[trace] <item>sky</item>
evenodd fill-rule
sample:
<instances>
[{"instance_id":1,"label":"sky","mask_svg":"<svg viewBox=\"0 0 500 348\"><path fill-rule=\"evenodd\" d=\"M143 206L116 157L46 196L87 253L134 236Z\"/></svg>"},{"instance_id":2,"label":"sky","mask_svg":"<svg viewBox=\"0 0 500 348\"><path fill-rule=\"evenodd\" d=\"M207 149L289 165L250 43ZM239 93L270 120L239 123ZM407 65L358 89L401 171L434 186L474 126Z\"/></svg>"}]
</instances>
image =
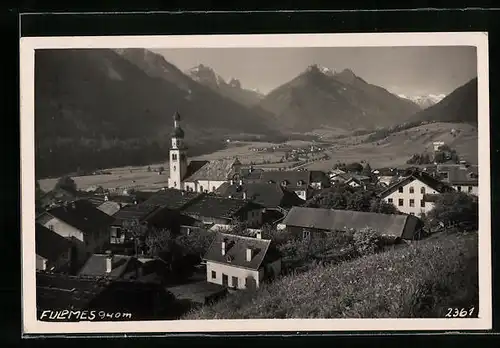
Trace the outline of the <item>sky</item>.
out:
<instances>
[{"instance_id":1,"label":"sky","mask_svg":"<svg viewBox=\"0 0 500 348\"><path fill-rule=\"evenodd\" d=\"M316 64L338 71L348 68L369 83L381 86L393 93L411 96L434 94L447 94L477 76L477 60L475 47L461 46L442 46L432 47L350 47L288 48L204 48L160 49L153 50L184 71L200 64L209 66L225 79L236 78L240 80L243 88L254 89L266 93L292 79L306 69L309 65Z\"/></svg>"}]
</instances>

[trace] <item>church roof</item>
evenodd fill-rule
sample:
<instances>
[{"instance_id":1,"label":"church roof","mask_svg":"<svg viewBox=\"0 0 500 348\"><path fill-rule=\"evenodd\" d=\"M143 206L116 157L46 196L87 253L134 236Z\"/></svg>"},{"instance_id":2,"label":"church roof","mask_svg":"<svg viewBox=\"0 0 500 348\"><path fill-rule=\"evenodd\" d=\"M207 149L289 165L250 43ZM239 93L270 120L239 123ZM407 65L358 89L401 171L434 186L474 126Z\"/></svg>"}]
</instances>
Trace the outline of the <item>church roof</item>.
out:
<instances>
[{"instance_id":1,"label":"church roof","mask_svg":"<svg viewBox=\"0 0 500 348\"><path fill-rule=\"evenodd\" d=\"M195 171L192 175L186 178L185 181L190 182L199 180L203 180L224 181L229 179L236 161L233 159L220 159L218 160L211 161L202 166L199 170Z\"/></svg>"},{"instance_id":2,"label":"church roof","mask_svg":"<svg viewBox=\"0 0 500 348\"><path fill-rule=\"evenodd\" d=\"M173 117L174 121L180 121L180 114L177 112L176 111Z\"/></svg>"}]
</instances>

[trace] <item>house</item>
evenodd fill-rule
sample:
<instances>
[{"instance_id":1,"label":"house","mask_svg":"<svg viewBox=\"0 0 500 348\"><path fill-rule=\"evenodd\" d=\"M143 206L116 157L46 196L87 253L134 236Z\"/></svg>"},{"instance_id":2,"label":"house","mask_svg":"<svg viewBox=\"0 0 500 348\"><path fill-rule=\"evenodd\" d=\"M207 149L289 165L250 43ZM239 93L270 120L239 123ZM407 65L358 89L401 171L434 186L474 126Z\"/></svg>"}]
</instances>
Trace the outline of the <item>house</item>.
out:
<instances>
[{"instance_id":1,"label":"house","mask_svg":"<svg viewBox=\"0 0 500 348\"><path fill-rule=\"evenodd\" d=\"M204 193L207 192L213 192L223 183L228 181L240 172L241 164L238 159L223 159L212 161L192 161L188 164L187 154L188 149L184 141L184 132L180 124L181 119L179 113L175 113L173 118L174 120L174 129L171 136L171 147L169 155L169 163L170 169L168 183L168 188Z\"/></svg>"},{"instance_id":2,"label":"house","mask_svg":"<svg viewBox=\"0 0 500 348\"><path fill-rule=\"evenodd\" d=\"M205 224L213 225L214 224L234 224L238 222L244 222L250 227L258 227L262 225L262 215L264 207L257 203L246 200L220 197L206 194L182 210L182 214L189 216Z\"/></svg>"},{"instance_id":3,"label":"house","mask_svg":"<svg viewBox=\"0 0 500 348\"><path fill-rule=\"evenodd\" d=\"M197 192L167 188L156 192L147 199L143 204L151 206L158 206L172 210L181 210L186 207L197 199L202 197L202 194Z\"/></svg>"},{"instance_id":4,"label":"house","mask_svg":"<svg viewBox=\"0 0 500 348\"><path fill-rule=\"evenodd\" d=\"M415 171L409 175L388 187L379 194L379 197L388 203L394 204L399 211L407 214L419 216L428 212L434 207L434 203L424 199L424 195L429 194L438 194L455 190L449 185L440 181L425 172Z\"/></svg>"},{"instance_id":5,"label":"house","mask_svg":"<svg viewBox=\"0 0 500 348\"><path fill-rule=\"evenodd\" d=\"M95 254L90 257L78 273L79 276L92 277L101 277L109 279L118 279L162 283L168 276L168 268L165 262L160 259L154 258L139 258L132 256L114 254L110 252L103 254Z\"/></svg>"},{"instance_id":6,"label":"house","mask_svg":"<svg viewBox=\"0 0 500 348\"><path fill-rule=\"evenodd\" d=\"M453 164L451 165L438 165L436 171L438 176L442 181L447 183L453 187L456 191L472 194L478 196L478 189L479 173L477 165L459 164L455 165Z\"/></svg>"},{"instance_id":7,"label":"house","mask_svg":"<svg viewBox=\"0 0 500 348\"><path fill-rule=\"evenodd\" d=\"M271 245L271 241L258 238L248 237L221 233L217 233L204 258L206 262L207 282L218 284L227 287L237 289L258 288L262 282L280 274L281 270L281 258L279 254Z\"/></svg>"},{"instance_id":8,"label":"house","mask_svg":"<svg viewBox=\"0 0 500 348\"><path fill-rule=\"evenodd\" d=\"M64 205L53 208L43 213L37 217L36 221L45 227L63 237L71 239L75 248L72 250L75 252L74 259L80 262L84 261L92 254L101 250L105 244L109 242L109 228L114 218L94 207L91 203L86 200L80 199Z\"/></svg>"},{"instance_id":9,"label":"house","mask_svg":"<svg viewBox=\"0 0 500 348\"><path fill-rule=\"evenodd\" d=\"M421 238L423 225L422 221L416 217L408 215L385 214L344 210L340 210L317 208L293 207L282 222L282 224L290 233L296 237L305 239L325 236L331 233L346 232L350 230L360 230L367 227L372 228L382 236L398 239L412 240Z\"/></svg>"},{"instance_id":10,"label":"house","mask_svg":"<svg viewBox=\"0 0 500 348\"><path fill-rule=\"evenodd\" d=\"M278 208L287 209L295 205L300 205L305 202L296 195L296 194L278 183L256 182L247 183L243 181L225 183L218 188L215 193L226 198L247 199L262 205L267 210L280 209Z\"/></svg>"},{"instance_id":11,"label":"house","mask_svg":"<svg viewBox=\"0 0 500 348\"><path fill-rule=\"evenodd\" d=\"M195 304L200 305L206 305L214 302L225 296L228 292L227 288L221 285L203 280L204 281L191 282L184 284L175 285L167 287L167 290L174 295L177 300L184 301L188 301Z\"/></svg>"},{"instance_id":12,"label":"house","mask_svg":"<svg viewBox=\"0 0 500 348\"><path fill-rule=\"evenodd\" d=\"M336 168L332 170L328 173L328 177L329 176L331 182L335 181L334 180L338 175L345 174L346 172L340 169Z\"/></svg>"},{"instance_id":13,"label":"house","mask_svg":"<svg viewBox=\"0 0 500 348\"><path fill-rule=\"evenodd\" d=\"M264 171L260 173L260 178L251 180L251 182L261 182L275 184L279 184L287 190L295 193L300 198L303 200L309 199L313 194L315 190L319 190L330 185L329 177L324 172L318 171ZM247 178L243 180L247 183Z\"/></svg>"},{"instance_id":14,"label":"house","mask_svg":"<svg viewBox=\"0 0 500 348\"><path fill-rule=\"evenodd\" d=\"M354 174L349 174L350 177L344 182L346 184L354 188L362 188L366 189L367 185L371 184L371 179L369 176Z\"/></svg>"},{"instance_id":15,"label":"house","mask_svg":"<svg viewBox=\"0 0 500 348\"><path fill-rule=\"evenodd\" d=\"M57 187L52 190L46 193L39 199L40 205L42 208L46 209L69 202L76 200L78 198L76 193L62 188Z\"/></svg>"},{"instance_id":16,"label":"house","mask_svg":"<svg viewBox=\"0 0 500 348\"><path fill-rule=\"evenodd\" d=\"M68 271L71 269L71 255L72 245L71 241L63 237L51 230L36 222L35 233L36 268L36 269L42 271L53 271L51 272Z\"/></svg>"},{"instance_id":17,"label":"house","mask_svg":"<svg viewBox=\"0 0 500 348\"><path fill-rule=\"evenodd\" d=\"M160 284L120 280L110 281L104 278L70 276L61 274L36 273L36 296L37 318L42 321L85 321L89 320L108 321L167 319L177 319L184 313L181 307L177 304L173 295L165 290L164 286Z\"/></svg>"}]
</instances>

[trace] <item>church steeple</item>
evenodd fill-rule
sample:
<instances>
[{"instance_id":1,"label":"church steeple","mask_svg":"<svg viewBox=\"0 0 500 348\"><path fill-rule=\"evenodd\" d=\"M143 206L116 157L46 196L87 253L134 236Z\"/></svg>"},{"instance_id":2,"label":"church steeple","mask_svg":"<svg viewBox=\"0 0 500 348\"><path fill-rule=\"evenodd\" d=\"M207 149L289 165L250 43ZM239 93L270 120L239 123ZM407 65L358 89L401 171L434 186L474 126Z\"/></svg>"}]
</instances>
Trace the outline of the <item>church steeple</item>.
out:
<instances>
[{"instance_id":1,"label":"church steeple","mask_svg":"<svg viewBox=\"0 0 500 348\"><path fill-rule=\"evenodd\" d=\"M184 132L180 125L181 118L179 113L177 112L173 115L174 127L171 135L172 139L172 146L170 150L169 162L170 164L170 174L168 184L169 188L183 189L183 185L182 181L187 171L187 150L184 144Z\"/></svg>"}]
</instances>

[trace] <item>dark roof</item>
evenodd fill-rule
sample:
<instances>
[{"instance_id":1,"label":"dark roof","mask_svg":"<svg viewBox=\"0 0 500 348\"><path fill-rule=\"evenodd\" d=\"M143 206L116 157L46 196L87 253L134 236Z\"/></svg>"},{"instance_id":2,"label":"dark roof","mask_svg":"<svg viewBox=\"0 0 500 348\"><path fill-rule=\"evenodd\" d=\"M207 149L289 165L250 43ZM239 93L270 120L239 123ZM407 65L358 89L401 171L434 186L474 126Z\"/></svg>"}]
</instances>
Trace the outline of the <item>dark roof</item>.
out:
<instances>
[{"instance_id":1,"label":"dark roof","mask_svg":"<svg viewBox=\"0 0 500 348\"><path fill-rule=\"evenodd\" d=\"M445 181L449 182L452 185L463 185L478 186L478 175L479 173L477 165L466 166L464 165L438 165L437 171L441 173L444 172L448 172L448 177Z\"/></svg>"},{"instance_id":2,"label":"dark roof","mask_svg":"<svg viewBox=\"0 0 500 348\"><path fill-rule=\"evenodd\" d=\"M204 195L188 206L183 211L183 213L188 215L202 217L227 218L234 218L236 214L244 208L251 209L265 208L261 205L250 201L238 199L232 199L210 195L204 194Z\"/></svg>"},{"instance_id":3,"label":"dark roof","mask_svg":"<svg viewBox=\"0 0 500 348\"><path fill-rule=\"evenodd\" d=\"M265 257L271 242L270 240L261 239L234 235L221 233L217 233L208 250L204 258L206 261L212 261L236 267L240 267L255 270L259 269ZM246 259L246 248L250 248L254 250L254 255L249 263ZM222 254L222 242L226 242L226 251L225 255Z\"/></svg>"},{"instance_id":4,"label":"dark roof","mask_svg":"<svg viewBox=\"0 0 500 348\"><path fill-rule=\"evenodd\" d=\"M198 282L188 283L170 287L166 289L175 296L179 300L187 299L199 303L204 304L211 299L218 296L227 293L227 288L221 285L204 281L200 281Z\"/></svg>"},{"instance_id":5,"label":"dark roof","mask_svg":"<svg viewBox=\"0 0 500 348\"><path fill-rule=\"evenodd\" d=\"M199 180L205 180L224 181L229 179L234 172L233 168L235 164L236 159L220 159L211 161L202 166L199 170L195 171L192 175L186 178L185 181L191 182Z\"/></svg>"},{"instance_id":6,"label":"dark roof","mask_svg":"<svg viewBox=\"0 0 500 348\"><path fill-rule=\"evenodd\" d=\"M66 205L57 207L50 210L47 213L55 217L76 228L86 234L92 234L97 232L101 229L112 224L113 218L95 207L89 202L85 200L77 200Z\"/></svg>"},{"instance_id":7,"label":"dark roof","mask_svg":"<svg viewBox=\"0 0 500 348\"><path fill-rule=\"evenodd\" d=\"M180 121L181 118L179 113L177 112L175 112L173 116L174 121Z\"/></svg>"},{"instance_id":8,"label":"dark roof","mask_svg":"<svg viewBox=\"0 0 500 348\"><path fill-rule=\"evenodd\" d=\"M97 195L92 192L78 191L77 195L79 199L84 199L88 201L94 206L96 207L100 205L105 202L105 196L103 195Z\"/></svg>"},{"instance_id":9,"label":"dark roof","mask_svg":"<svg viewBox=\"0 0 500 348\"><path fill-rule=\"evenodd\" d=\"M303 202L296 194L285 189L281 185L274 183L267 183L263 182L253 183L244 183L241 185L238 183L231 184L226 182L221 185L215 192L223 197L243 199L245 191L246 195L246 199L251 200L268 208L287 207L295 205L301 205Z\"/></svg>"},{"instance_id":10,"label":"dark roof","mask_svg":"<svg viewBox=\"0 0 500 348\"><path fill-rule=\"evenodd\" d=\"M124 255L112 255L112 270L108 275L106 272L106 259L108 256L104 254L93 254L87 261L81 269L78 274L79 276L100 277L118 278L128 271L128 268L131 262L132 262L136 259L132 257Z\"/></svg>"},{"instance_id":11,"label":"dark roof","mask_svg":"<svg viewBox=\"0 0 500 348\"><path fill-rule=\"evenodd\" d=\"M51 202L58 203L66 202L75 200L77 197L76 193L71 192L62 188L54 188L54 189L44 194L40 199L40 201L44 204L42 205L47 205L51 203Z\"/></svg>"},{"instance_id":12,"label":"dark roof","mask_svg":"<svg viewBox=\"0 0 500 348\"><path fill-rule=\"evenodd\" d=\"M241 168L240 171L241 178L246 180L245 181L247 182L257 180L255 181L260 181L262 176L263 170L259 168Z\"/></svg>"},{"instance_id":13,"label":"dark roof","mask_svg":"<svg viewBox=\"0 0 500 348\"><path fill-rule=\"evenodd\" d=\"M287 188L291 190L295 190L306 189L309 185L311 181L310 180L311 175L309 171L264 171L261 176L261 180L264 182L281 184L286 181ZM299 184L302 182L302 185Z\"/></svg>"},{"instance_id":14,"label":"dark roof","mask_svg":"<svg viewBox=\"0 0 500 348\"><path fill-rule=\"evenodd\" d=\"M196 172L199 170L208 163L209 163L209 161L201 160L194 160L189 162L186 172L184 176L183 180L185 180L191 176Z\"/></svg>"},{"instance_id":15,"label":"dark roof","mask_svg":"<svg viewBox=\"0 0 500 348\"><path fill-rule=\"evenodd\" d=\"M183 129L179 126L176 126L172 132L172 136L178 138L184 138L185 133L184 133Z\"/></svg>"},{"instance_id":16,"label":"dark roof","mask_svg":"<svg viewBox=\"0 0 500 348\"><path fill-rule=\"evenodd\" d=\"M201 194L196 192L185 191L174 189L165 189L157 192L142 204L148 205L165 207L174 210L183 208L189 204L194 200L200 197Z\"/></svg>"},{"instance_id":17,"label":"dark roof","mask_svg":"<svg viewBox=\"0 0 500 348\"><path fill-rule=\"evenodd\" d=\"M407 230L406 226L409 219L419 221L419 219L410 215L385 214L344 210L325 209L319 208L293 207L282 222L284 225L291 226L316 229L328 231L346 231L351 229L358 230L368 227L372 228L382 235L387 235L404 238L412 238L413 231Z\"/></svg>"},{"instance_id":18,"label":"dark roof","mask_svg":"<svg viewBox=\"0 0 500 348\"><path fill-rule=\"evenodd\" d=\"M36 277L36 297L37 307L39 310L82 309L86 309L91 301L108 286L108 282L104 280L100 280L76 277L59 274L53 274L37 272Z\"/></svg>"},{"instance_id":19,"label":"dark roof","mask_svg":"<svg viewBox=\"0 0 500 348\"><path fill-rule=\"evenodd\" d=\"M313 183L320 182L329 181L329 179L326 173L322 171L310 171L310 182Z\"/></svg>"},{"instance_id":20,"label":"dark roof","mask_svg":"<svg viewBox=\"0 0 500 348\"><path fill-rule=\"evenodd\" d=\"M391 185L379 194L381 197L385 197L395 191L401 186L406 185L415 180L419 180L433 189L439 193L441 193L453 191L453 188L448 185L448 184L436 179L430 175L426 173L418 171L414 171L411 175L405 177L399 181Z\"/></svg>"},{"instance_id":21,"label":"dark roof","mask_svg":"<svg viewBox=\"0 0 500 348\"><path fill-rule=\"evenodd\" d=\"M112 225L121 226L123 221L137 220L141 222L145 220L160 208L159 206L155 205L150 205L143 203L142 204L126 206L113 215L113 220Z\"/></svg>"},{"instance_id":22,"label":"dark roof","mask_svg":"<svg viewBox=\"0 0 500 348\"><path fill-rule=\"evenodd\" d=\"M50 261L55 261L64 253L68 251L71 247L71 242L67 239L61 236L47 228L36 222L35 239L35 243L36 254Z\"/></svg>"}]
</instances>

